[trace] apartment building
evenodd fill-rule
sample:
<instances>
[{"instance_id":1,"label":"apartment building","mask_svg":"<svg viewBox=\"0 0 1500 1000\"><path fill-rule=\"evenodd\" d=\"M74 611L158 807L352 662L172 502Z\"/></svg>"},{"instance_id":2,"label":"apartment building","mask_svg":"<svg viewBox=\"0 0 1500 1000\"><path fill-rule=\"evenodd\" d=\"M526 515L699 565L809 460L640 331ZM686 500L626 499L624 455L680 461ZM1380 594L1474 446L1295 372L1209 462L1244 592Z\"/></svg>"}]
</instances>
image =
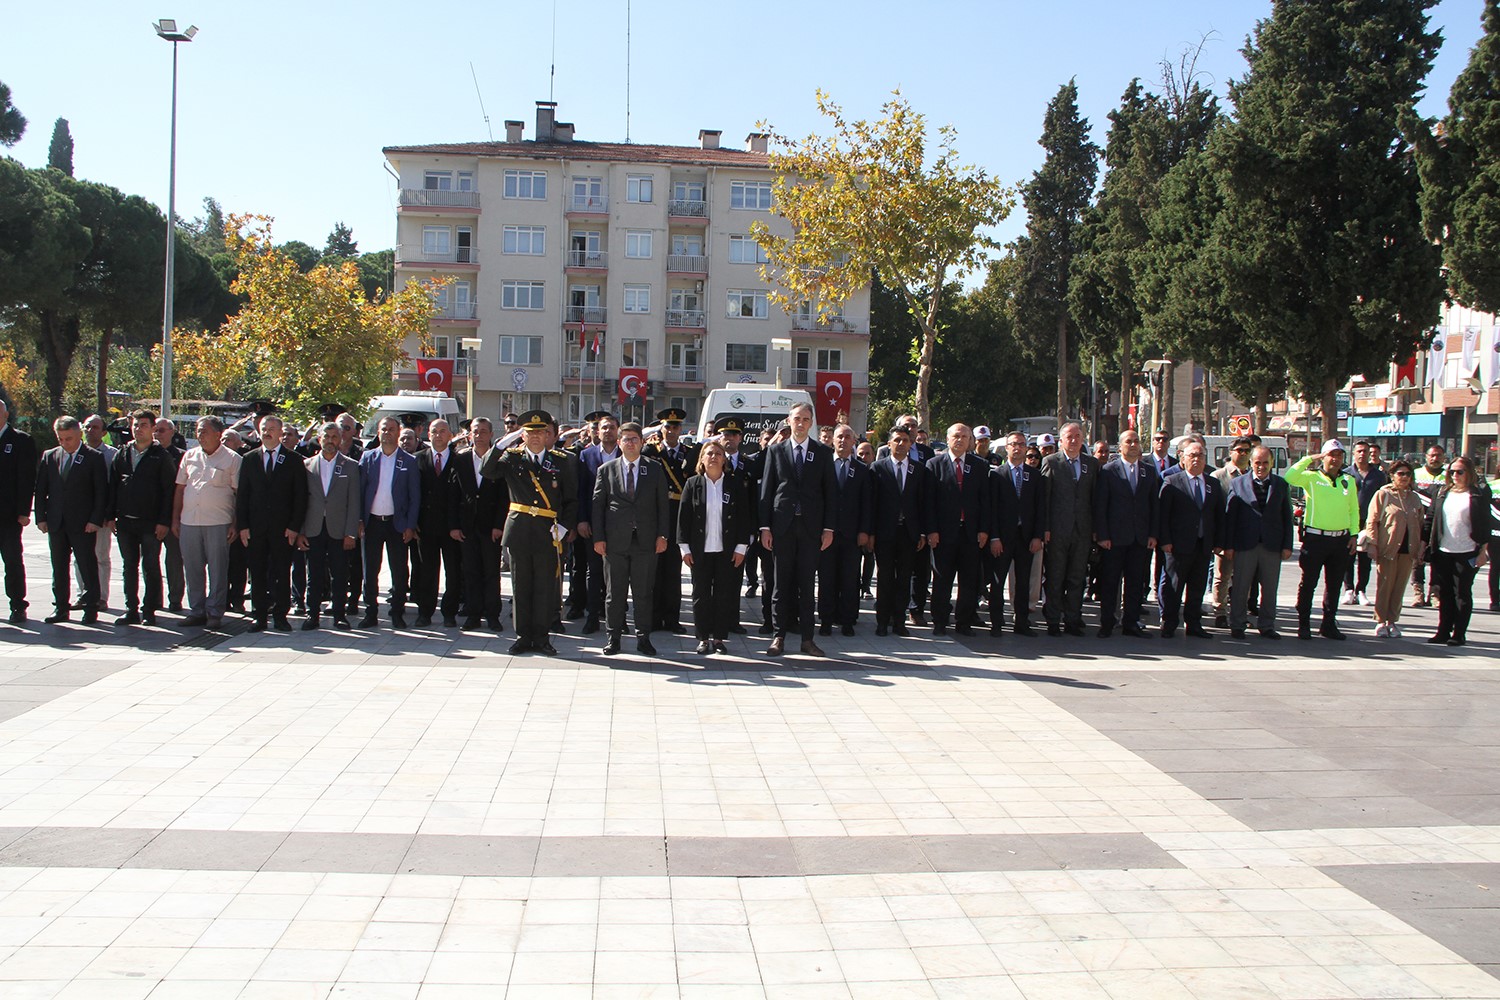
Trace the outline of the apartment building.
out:
<instances>
[{"instance_id":1,"label":"apartment building","mask_svg":"<svg viewBox=\"0 0 1500 1000\"><path fill-rule=\"evenodd\" d=\"M757 220L786 233L785 223L770 212L772 184L764 134L750 133L744 150L721 147L719 130L701 130L695 147L577 140L572 123L558 122L553 102L537 102L535 139L524 139L524 123L507 120L505 141L386 147L383 152L400 181L396 284L433 276L450 277L432 325L434 356L456 358L455 395L466 394L472 367L476 413L490 415L540 406L569 422L599 407L636 418L672 404L696 419L707 391L735 382L817 387L819 372L849 372L851 422L862 429L867 412L870 300L866 288L834 315L820 315L811 303L787 312L772 303L757 266L766 258L749 233ZM645 371L644 394L620 403L621 370ZM397 388L417 388L414 362L396 373ZM462 338L477 338L483 344L473 359L458 347Z\"/></svg>"}]
</instances>

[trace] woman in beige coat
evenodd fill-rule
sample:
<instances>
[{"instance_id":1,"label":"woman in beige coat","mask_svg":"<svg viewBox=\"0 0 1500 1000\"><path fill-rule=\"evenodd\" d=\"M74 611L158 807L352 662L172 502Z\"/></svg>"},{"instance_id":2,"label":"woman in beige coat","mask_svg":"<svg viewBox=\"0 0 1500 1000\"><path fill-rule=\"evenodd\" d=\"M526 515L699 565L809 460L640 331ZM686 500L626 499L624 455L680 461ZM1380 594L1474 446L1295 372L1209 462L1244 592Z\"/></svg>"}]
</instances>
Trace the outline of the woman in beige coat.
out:
<instances>
[{"instance_id":1,"label":"woman in beige coat","mask_svg":"<svg viewBox=\"0 0 1500 1000\"><path fill-rule=\"evenodd\" d=\"M1365 533L1371 540L1375 561L1376 597L1373 608L1377 636L1399 637L1401 633L1398 623L1402 605L1401 598L1415 564L1422 556L1423 511L1421 501L1413 487L1413 469L1405 460L1398 460L1390 466L1391 482L1377 491L1370 504Z\"/></svg>"}]
</instances>

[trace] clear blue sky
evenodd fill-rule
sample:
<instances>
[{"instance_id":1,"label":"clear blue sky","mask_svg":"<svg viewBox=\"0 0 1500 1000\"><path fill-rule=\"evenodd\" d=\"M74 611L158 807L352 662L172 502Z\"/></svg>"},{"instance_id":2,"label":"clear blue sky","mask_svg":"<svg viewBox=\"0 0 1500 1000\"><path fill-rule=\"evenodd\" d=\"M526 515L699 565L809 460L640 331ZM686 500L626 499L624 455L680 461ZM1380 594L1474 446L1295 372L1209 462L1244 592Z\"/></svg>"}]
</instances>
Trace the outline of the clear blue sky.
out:
<instances>
[{"instance_id":1,"label":"clear blue sky","mask_svg":"<svg viewBox=\"0 0 1500 1000\"><path fill-rule=\"evenodd\" d=\"M75 173L166 204L171 47L156 37L149 23L165 15L201 27L197 40L180 48L178 212L192 218L209 195L227 209L274 215L276 237L320 245L336 220L348 222L364 251L394 244L394 182L382 168L382 146L486 139L471 63L495 134L502 138L505 118L523 119L534 134L534 101L548 98L554 31L549 3L331 3L79 0L57 7L41 3L10 4L0 36L0 76L31 125L12 155L31 166L44 165L54 119L68 118L76 142ZM779 0L734 4L634 0L631 17L630 139L693 145L700 128L719 128L734 146L764 118L791 136L822 129L812 92L822 86L854 116L872 116L897 86L932 122L954 125L963 157L1012 182L1027 177L1042 159L1037 142L1046 103L1070 76L1078 79L1081 107L1102 146L1111 111L1131 78L1159 79L1159 65L1208 35L1198 68L1222 95L1226 82L1245 72L1240 50L1256 20L1269 15L1269 0L1080 0L898 3L876 0L859 4ZM568 0L557 5L555 95L560 120L573 121L580 139L626 139L626 6L623 0ZM1421 108L1428 116L1444 113L1448 90L1480 33L1481 0L1445 0L1432 12L1446 39ZM1025 225L1019 209L1000 232L1007 239Z\"/></svg>"}]
</instances>

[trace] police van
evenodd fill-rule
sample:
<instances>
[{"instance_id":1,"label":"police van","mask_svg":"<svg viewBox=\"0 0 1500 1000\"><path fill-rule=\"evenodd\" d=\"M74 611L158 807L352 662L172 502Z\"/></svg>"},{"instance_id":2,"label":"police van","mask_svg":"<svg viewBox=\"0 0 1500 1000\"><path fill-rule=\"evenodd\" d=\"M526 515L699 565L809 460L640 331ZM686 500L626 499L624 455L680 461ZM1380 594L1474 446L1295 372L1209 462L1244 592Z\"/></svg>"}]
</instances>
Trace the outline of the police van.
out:
<instances>
[{"instance_id":1,"label":"police van","mask_svg":"<svg viewBox=\"0 0 1500 1000\"><path fill-rule=\"evenodd\" d=\"M702 408L698 437L700 441L712 435L715 422L723 417L734 416L740 419L745 429L745 447L752 452L757 447L759 431L767 427L775 428L786 421L792 407L798 404L814 405L811 395L806 389L789 389L755 383L731 383L723 388L710 390Z\"/></svg>"},{"instance_id":2,"label":"police van","mask_svg":"<svg viewBox=\"0 0 1500 1000\"><path fill-rule=\"evenodd\" d=\"M1222 467L1229 458L1229 449L1238 436L1214 435L1204 435L1208 471ZM1272 458L1272 474L1283 475L1292 463L1289 455L1287 439L1283 437L1268 437L1262 437L1261 444L1271 450ZM1189 436L1185 435L1173 439L1169 445L1169 454L1176 457L1182 444L1189 440Z\"/></svg>"}]
</instances>

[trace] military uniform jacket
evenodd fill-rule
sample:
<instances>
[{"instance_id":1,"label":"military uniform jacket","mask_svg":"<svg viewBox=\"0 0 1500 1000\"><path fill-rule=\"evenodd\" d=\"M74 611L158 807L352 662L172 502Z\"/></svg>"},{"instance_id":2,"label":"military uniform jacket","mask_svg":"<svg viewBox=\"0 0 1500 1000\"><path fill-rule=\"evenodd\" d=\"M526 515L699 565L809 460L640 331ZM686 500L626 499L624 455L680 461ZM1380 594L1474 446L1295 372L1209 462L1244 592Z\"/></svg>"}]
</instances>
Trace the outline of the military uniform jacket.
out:
<instances>
[{"instance_id":1,"label":"military uniform jacket","mask_svg":"<svg viewBox=\"0 0 1500 1000\"><path fill-rule=\"evenodd\" d=\"M505 520L502 542L507 547L520 547L528 551L537 551L542 546L553 547L551 528L555 523L570 531L576 526L577 502L577 463L558 449L543 451L539 468L523 445L503 451L494 448L481 469L484 478L503 480L511 502ZM529 513L520 508L529 508L554 511L556 517Z\"/></svg>"},{"instance_id":2,"label":"military uniform jacket","mask_svg":"<svg viewBox=\"0 0 1500 1000\"><path fill-rule=\"evenodd\" d=\"M667 521L667 535L670 546L677 543L677 526L679 506L687 479L694 475L697 461L697 449L680 442L675 449L668 449L664 442L643 447L642 454L660 464L667 478L668 486L669 514Z\"/></svg>"}]
</instances>

